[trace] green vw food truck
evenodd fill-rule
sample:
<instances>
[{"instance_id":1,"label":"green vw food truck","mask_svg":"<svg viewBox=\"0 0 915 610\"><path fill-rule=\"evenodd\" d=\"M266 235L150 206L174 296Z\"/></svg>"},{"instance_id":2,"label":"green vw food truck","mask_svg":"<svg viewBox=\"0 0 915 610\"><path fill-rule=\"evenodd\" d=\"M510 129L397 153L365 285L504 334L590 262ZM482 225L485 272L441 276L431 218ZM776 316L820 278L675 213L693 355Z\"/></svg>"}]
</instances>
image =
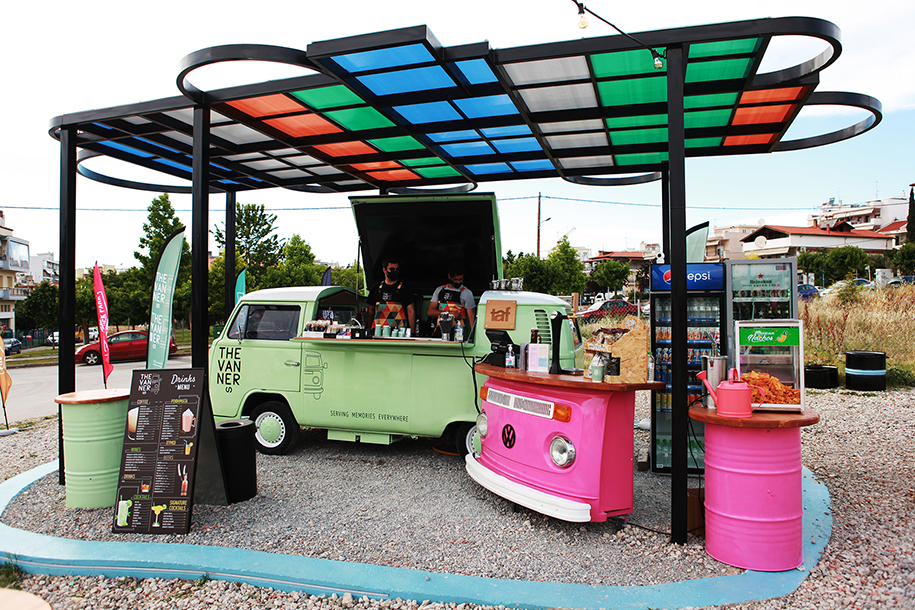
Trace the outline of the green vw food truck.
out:
<instances>
[{"instance_id":1,"label":"green vw food truck","mask_svg":"<svg viewBox=\"0 0 915 610\"><path fill-rule=\"evenodd\" d=\"M552 343L550 317L556 311L569 315L571 306L557 297L502 287L490 290L493 280L502 280L502 259L496 202L492 193L454 195L351 197L368 287L382 282L381 261L390 255L400 259L402 280L415 292L416 326L409 337L372 337L365 296L338 285L267 289L243 295L209 352L210 393L215 417L220 420L246 417L255 421L257 445L263 453L282 454L293 448L302 426L327 430L328 439L387 444L407 436L442 437L454 442L462 455L472 450L482 380L473 371L472 364L491 352L492 342L486 335L487 325L508 333L515 345L529 341L534 327L543 342ZM426 313L434 288L447 282L447 266L456 259L464 264L465 283L477 299L476 322L461 342L433 337ZM562 367L572 368L582 341L575 320L569 320L559 338Z\"/></svg>"}]
</instances>

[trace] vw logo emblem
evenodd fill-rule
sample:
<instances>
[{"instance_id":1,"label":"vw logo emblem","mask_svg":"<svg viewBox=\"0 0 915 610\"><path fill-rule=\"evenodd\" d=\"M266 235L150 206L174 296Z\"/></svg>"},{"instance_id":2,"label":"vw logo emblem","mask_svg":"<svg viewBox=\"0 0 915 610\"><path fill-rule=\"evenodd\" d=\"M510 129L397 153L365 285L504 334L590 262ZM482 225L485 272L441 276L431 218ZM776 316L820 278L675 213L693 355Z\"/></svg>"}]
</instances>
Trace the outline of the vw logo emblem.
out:
<instances>
[{"instance_id":1,"label":"vw logo emblem","mask_svg":"<svg viewBox=\"0 0 915 610\"><path fill-rule=\"evenodd\" d=\"M502 432L502 442L506 448L511 449L515 445L516 439L516 434L514 429L509 423L503 427Z\"/></svg>"}]
</instances>

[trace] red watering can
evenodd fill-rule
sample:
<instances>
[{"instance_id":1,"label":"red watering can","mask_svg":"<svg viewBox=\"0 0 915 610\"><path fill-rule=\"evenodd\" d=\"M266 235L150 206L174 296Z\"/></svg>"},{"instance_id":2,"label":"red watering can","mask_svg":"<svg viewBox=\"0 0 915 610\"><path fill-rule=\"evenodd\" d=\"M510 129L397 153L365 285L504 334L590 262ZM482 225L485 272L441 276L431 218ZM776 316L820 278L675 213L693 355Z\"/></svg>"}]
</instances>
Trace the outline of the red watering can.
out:
<instances>
[{"instance_id":1,"label":"red watering can","mask_svg":"<svg viewBox=\"0 0 915 610\"><path fill-rule=\"evenodd\" d=\"M738 379L737 369L730 369L729 374L729 379L720 383L716 392L706 380L706 371L699 372L696 376L703 381L711 396L717 408L717 414L724 417L741 418L750 418L754 409L752 405L752 388L758 389L762 397L759 407L765 399L765 390L758 386L752 385Z\"/></svg>"}]
</instances>

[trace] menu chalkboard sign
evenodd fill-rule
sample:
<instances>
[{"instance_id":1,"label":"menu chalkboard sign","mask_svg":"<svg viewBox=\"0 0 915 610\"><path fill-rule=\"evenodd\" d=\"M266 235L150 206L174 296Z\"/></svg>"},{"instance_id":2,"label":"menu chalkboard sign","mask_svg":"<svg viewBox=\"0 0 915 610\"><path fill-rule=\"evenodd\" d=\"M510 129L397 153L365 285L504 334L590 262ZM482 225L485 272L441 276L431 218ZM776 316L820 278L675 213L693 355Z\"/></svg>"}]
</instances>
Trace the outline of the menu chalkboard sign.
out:
<instances>
[{"instance_id":1,"label":"menu chalkboard sign","mask_svg":"<svg viewBox=\"0 0 915 610\"><path fill-rule=\"evenodd\" d=\"M116 533L142 533L161 534L188 533L190 526L196 463L199 445L201 415L210 416L204 407L206 380L204 368L135 370L133 374L112 531Z\"/></svg>"}]
</instances>

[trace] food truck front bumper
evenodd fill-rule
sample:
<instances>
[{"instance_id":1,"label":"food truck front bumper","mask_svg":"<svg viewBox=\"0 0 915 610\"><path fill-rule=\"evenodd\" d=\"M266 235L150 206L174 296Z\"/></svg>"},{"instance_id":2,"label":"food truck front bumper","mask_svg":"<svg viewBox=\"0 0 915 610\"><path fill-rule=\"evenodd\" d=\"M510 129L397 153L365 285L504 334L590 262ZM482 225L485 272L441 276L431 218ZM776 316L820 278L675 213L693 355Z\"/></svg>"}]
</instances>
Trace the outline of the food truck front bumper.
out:
<instances>
[{"instance_id":1,"label":"food truck front bumper","mask_svg":"<svg viewBox=\"0 0 915 610\"><path fill-rule=\"evenodd\" d=\"M537 490L514 481L490 470L475 459L472 455L468 454L465 459L467 472L478 484L498 495L512 502L551 517L571 522L591 522L591 508L589 504L560 497Z\"/></svg>"}]
</instances>

